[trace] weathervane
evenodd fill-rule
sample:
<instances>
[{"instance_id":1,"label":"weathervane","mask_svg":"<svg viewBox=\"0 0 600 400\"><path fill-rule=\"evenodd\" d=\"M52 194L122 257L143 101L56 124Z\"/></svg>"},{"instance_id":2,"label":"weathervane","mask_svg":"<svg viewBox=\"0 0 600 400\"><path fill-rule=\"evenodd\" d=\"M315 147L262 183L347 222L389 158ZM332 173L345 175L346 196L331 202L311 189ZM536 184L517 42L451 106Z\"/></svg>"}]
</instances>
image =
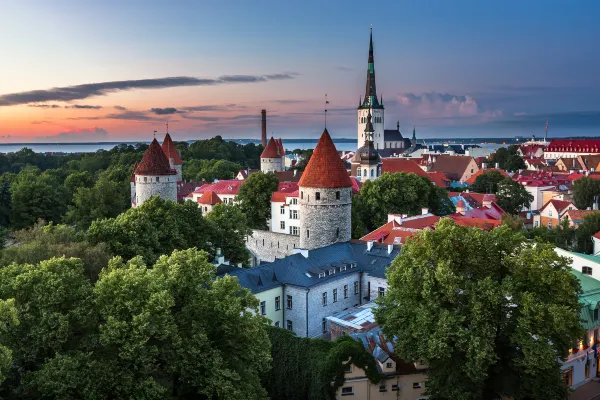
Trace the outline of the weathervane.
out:
<instances>
[{"instance_id":1,"label":"weathervane","mask_svg":"<svg viewBox=\"0 0 600 400\"><path fill-rule=\"evenodd\" d=\"M166 132L168 135L169 131L168 126L168 121L166 124Z\"/></svg>"},{"instance_id":2,"label":"weathervane","mask_svg":"<svg viewBox=\"0 0 600 400\"><path fill-rule=\"evenodd\" d=\"M325 124L325 128L326 130L327 120L327 110L329 102L327 99L327 92L325 95L325 108L324 112Z\"/></svg>"},{"instance_id":3,"label":"weathervane","mask_svg":"<svg viewBox=\"0 0 600 400\"><path fill-rule=\"evenodd\" d=\"M157 131L155 129L153 132L154 139L156 136Z\"/></svg>"}]
</instances>

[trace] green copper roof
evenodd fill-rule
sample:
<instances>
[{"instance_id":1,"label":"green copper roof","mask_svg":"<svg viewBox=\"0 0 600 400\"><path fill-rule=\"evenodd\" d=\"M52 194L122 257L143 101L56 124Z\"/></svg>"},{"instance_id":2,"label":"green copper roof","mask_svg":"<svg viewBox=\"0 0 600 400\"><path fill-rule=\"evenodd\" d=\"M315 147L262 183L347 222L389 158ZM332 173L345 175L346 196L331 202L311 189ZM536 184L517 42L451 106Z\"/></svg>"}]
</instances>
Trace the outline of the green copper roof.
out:
<instances>
[{"instance_id":1,"label":"green copper roof","mask_svg":"<svg viewBox=\"0 0 600 400\"><path fill-rule=\"evenodd\" d=\"M592 262L600 264L600 256L597 256L586 254L574 252L566 251L566 252L583 258Z\"/></svg>"},{"instance_id":2,"label":"green copper roof","mask_svg":"<svg viewBox=\"0 0 600 400\"><path fill-rule=\"evenodd\" d=\"M580 315L582 326L587 330L593 329L600 326L600 320L594 320L594 310L600 301L600 281L571 268L571 273L579 279L582 290L582 292L579 297L579 300L582 305Z\"/></svg>"}]
</instances>

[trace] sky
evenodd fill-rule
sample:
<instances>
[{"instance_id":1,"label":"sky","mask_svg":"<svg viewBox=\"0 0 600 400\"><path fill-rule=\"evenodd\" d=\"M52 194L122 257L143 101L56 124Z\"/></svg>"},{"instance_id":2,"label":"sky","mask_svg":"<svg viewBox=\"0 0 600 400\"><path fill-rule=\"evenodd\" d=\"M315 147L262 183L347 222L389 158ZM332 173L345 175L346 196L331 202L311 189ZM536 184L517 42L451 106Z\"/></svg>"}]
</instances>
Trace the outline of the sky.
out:
<instances>
[{"instance_id":1,"label":"sky","mask_svg":"<svg viewBox=\"0 0 600 400\"><path fill-rule=\"evenodd\" d=\"M373 31L377 93L383 96L386 128L392 129L398 120L406 137L415 125L418 136L430 138L543 136L547 120L550 136L600 135L600 4L597 0L455 1L260 1L112 1L10 0L3 2L0 24L0 142L150 141L154 130L164 134L167 122L174 140L198 139L220 135L226 138L259 138L261 109L267 109L269 135L285 138L317 138L324 128L325 93L328 99L327 128L334 137L356 137L358 98L364 96L370 26Z\"/></svg>"}]
</instances>

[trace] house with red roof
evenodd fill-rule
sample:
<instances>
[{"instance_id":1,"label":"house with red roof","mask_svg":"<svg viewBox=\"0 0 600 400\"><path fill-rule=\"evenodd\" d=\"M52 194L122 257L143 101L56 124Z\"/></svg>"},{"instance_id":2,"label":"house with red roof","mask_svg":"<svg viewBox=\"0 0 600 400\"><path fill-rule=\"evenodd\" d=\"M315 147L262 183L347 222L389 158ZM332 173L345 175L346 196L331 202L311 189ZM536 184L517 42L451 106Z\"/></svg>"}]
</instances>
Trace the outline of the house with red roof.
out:
<instances>
[{"instance_id":1,"label":"house with red roof","mask_svg":"<svg viewBox=\"0 0 600 400\"><path fill-rule=\"evenodd\" d=\"M443 172L454 182L464 183L479 170L479 168L473 157L468 156L440 154L437 158L429 170L431 172Z\"/></svg>"},{"instance_id":2,"label":"house with red roof","mask_svg":"<svg viewBox=\"0 0 600 400\"><path fill-rule=\"evenodd\" d=\"M549 144L544 151L544 158L548 160L557 160L561 158L575 158L580 155L595 154L600 154L600 139L553 139Z\"/></svg>"},{"instance_id":3,"label":"house with red roof","mask_svg":"<svg viewBox=\"0 0 600 400\"><path fill-rule=\"evenodd\" d=\"M199 204L199 199L207 192L211 192L218 196L221 201L226 204L230 204L234 202L240 187L245 181L235 179L233 180L221 180L205 184L185 197L186 200L190 200Z\"/></svg>"},{"instance_id":4,"label":"house with red roof","mask_svg":"<svg viewBox=\"0 0 600 400\"><path fill-rule=\"evenodd\" d=\"M519 146L516 153L524 159L538 159L543 158L544 154L544 145L537 143L529 143L531 144L526 144Z\"/></svg>"},{"instance_id":5,"label":"house with red roof","mask_svg":"<svg viewBox=\"0 0 600 400\"><path fill-rule=\"evenodd\" d=\"M427 178L438 187L447 188L453 180L445 173L441 171L427 172L420 164L428 166L429 161L424 158L382 158L382 171L392 173L400 172L411 173Z\"/></svg>"},{"instance_id":6,"label":"house with red roof","mask_svg":"<svg viewBox=\"0 0 600 400\"><path fill-rule=\"evenodd\" d=\"M525 164L528 170L539 170L543 168L548 166L546 160L538 158L533 158L531 159L525 159Z\"/></svg>"},{"instance_id":7,"label":"house with red roof","mask_svg":"<svg viewBox=\"0 0 600 400\"><path fill-rule=\"evenodd\" d=\"M552 199L545 203L539 210L539 215L534 216L533 223L534 227L542 226L550 228L557 227L567 211L572 210L578 210L576 206L570 201Z\"/></svg>"},{"instance_id":8,"label":"house with red roof","mask_svg":"<svg viewBox=\"0 0 600 400\"><path fill-rule=\"evenodd\" d=\"M169 133L167 133L161 147L168 159L171 168L177 170L177 180L180 181L182 180L182 160L176 147Z\"/></svg>"},{"instance_id":9,"label":"house with red roof","mask_svg":"<svg viewBox=\"0 0 600 400\"><path fill-rule=\"evenodd\" d=\"M583 222L585 217L591 214L599 213L600 211L596 210L576 210L574 209L566 211L563 218L565 218L569 221L569 225L576 228Z\"/></svg>"},{"instance_id":10,"label":"house with red roof","mask_svg":"<svg viewBox=\"0 0 600 400\"><path fill-rule=\"evenodd\" d=\"M219 198L217 194L210 190L207 190L202 196L198 198L197 202L203 213L205 215L211 211L216 204L222 203L221 199Z\"/></svg>"},{"instance_id":11,"label":"house with red roof","mask_svg":"<svg viewBox=\"0 0 600 400\"><path fill-rule=\"evenodd\" d=\"M593 243L593 254L595 255L599 255L600 251L600 232L596 232L592 237Z\"/></svg>"},{"instance_id":12,"label":"house with red roof","mask_svg":"<svg viewBox=\"0 0 600 400\"><path fill-rule=\"evenodd\" d=\"M501 169L494 168L490 168L488 169L480 169L477 171L466 180L465 183L472 185L474 184L476 179L484 173L491 171L496 171L503 175L505 177L506 177L510 178L509 174L505 171Z\"/></svg>"}]
</instances>

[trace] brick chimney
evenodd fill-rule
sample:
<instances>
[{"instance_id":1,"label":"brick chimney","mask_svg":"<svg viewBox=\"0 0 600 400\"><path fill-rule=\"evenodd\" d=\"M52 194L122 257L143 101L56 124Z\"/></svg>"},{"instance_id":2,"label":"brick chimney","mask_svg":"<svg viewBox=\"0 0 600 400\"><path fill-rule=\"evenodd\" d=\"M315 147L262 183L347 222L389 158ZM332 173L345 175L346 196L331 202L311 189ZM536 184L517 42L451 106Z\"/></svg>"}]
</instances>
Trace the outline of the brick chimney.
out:
<instances>
[{"instance_id":1,"label":"brick chimney","mask_svg":"<svg viewBox=\"0 0 600 400\"><path fill-rule=\"evenodd\" d=\"M264 148L267 144L267 139L266 120L266 111L264 108L261 112L262 129L261 134L261 142Z\"/></svg>"}]
</instances>

